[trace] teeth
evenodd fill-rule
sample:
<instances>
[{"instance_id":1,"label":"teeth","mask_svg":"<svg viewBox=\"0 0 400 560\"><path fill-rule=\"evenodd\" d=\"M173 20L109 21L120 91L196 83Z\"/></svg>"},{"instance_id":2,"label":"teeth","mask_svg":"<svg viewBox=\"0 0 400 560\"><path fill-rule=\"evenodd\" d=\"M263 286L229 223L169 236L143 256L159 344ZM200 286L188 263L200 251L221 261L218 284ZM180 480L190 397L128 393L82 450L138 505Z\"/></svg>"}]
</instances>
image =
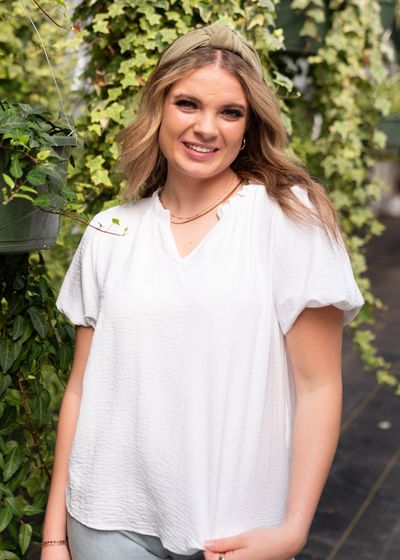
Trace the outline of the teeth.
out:
<instances>
[{"instance_id":1,"label":"teeth","mask_svg":"<svg viewBox=\"0 0 400 560\"><path fill-rule=\"evenodd\" d=\"M185 143L188 147L196 151L206 153L215 151L217 149L209 148L205 148L191 144L187 143Z\"/></svg>"}]
</instances>

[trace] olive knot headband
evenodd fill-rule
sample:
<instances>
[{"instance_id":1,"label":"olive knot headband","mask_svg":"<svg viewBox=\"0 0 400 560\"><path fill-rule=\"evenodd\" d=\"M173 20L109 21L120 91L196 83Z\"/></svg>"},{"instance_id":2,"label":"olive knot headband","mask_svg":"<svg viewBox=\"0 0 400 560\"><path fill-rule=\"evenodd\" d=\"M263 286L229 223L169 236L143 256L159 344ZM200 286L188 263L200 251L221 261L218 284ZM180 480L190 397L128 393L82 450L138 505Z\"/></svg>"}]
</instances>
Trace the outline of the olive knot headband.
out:
<instances>
[{"instance_id":1,"label":"olive knot headband","mask_svg":"<svg viewBox=\"0 0 400 560\"><path fill-rule=\"evenodd\" d=\"M191 31L175 40L164 52L160 57L159 64L163 63L178 57L199 47L209 46L230 51L239 56L256 71L261 79L263 76L261 62L258 53L251 44L232 31L227 25L214 24L209 26L199 28Z\"/></svg>"}]
</instances>

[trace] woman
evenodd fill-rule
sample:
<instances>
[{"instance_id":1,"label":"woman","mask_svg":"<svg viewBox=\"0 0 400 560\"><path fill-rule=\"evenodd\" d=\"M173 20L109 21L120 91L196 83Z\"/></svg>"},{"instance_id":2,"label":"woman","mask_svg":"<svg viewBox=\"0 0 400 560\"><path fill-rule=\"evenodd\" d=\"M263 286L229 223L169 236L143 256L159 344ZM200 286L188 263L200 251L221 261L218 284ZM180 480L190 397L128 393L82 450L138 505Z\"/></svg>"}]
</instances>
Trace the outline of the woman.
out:
<instances>
[{"instance_id":1,"label":"woman","mask_svg":"<svg viewBox=\"0 0 400 560\"><path fill-rule=\"evenodd\" d=\"M115 236L87 227L64 282L56 305L77 326L75 358L60 413L52 484L46 513L42 560L75 560L189 558L255 560L289 560L303 548L337 446L341 412L341 350L343 326L353 320L364 303L354 278L332 205L321 186L284 152L286 138L276 101L263 78L257 51L225 26L213 25L190 32L173 43L163 54L145 88L138 118L118 135L127 182L126 203L95 216L91 225L106 228L115 217L120 223L109 231L117 233L128 227L127 235ZM141 199L133 201L142 186ZM70 542L65 546L66 528Z\"/></svg>"}]
</instances>

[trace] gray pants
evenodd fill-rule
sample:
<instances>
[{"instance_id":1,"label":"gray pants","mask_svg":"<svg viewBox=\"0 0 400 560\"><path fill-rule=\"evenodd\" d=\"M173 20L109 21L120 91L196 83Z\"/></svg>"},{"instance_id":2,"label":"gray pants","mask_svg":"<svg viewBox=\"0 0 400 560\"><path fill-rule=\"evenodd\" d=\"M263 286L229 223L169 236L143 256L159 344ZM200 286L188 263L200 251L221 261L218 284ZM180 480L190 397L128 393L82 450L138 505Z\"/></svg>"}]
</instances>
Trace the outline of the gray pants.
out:
<instances>
[{"instance_id":1,"label":"gray pants","mask_svg":"<svg viewBox=\"0 0 400 560\"><path fill-rule=\"evenodd\" d=\"M152 560L165 559L169 557L175 560L204 560L204 552L201 550L191 556L178 554L165 549L158 537L146 535L124 530L99 530L88 527L78 521L67 512L67 524L68 544L72 560Z\"/></svg>"}]
</instances>

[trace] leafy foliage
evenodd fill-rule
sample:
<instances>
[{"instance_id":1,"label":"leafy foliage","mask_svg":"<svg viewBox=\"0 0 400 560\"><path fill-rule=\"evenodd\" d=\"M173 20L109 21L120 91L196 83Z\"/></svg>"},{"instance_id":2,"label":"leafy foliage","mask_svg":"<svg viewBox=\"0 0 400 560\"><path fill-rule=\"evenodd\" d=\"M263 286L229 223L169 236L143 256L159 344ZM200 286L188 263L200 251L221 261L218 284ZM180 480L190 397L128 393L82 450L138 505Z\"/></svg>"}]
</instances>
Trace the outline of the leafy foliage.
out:
<instances>
[{"instance_id":1,"label":"leafy foliage","mask_svg":"<svg viewBox=\"0 0 400 560\"><path fill-rule=\"evenodd\" d=\"M60 108L60 102L40 41L25 12L20 0L0 0L0 14L1 24L0 45L0 99L7 98L16 104L21 103L33 105L45 103L47 109L55 115ZM62 94L68 92L68 103L75 104L78 100L78 95L70 89L73 82L73 74L77 59L77 54L71 52L67 58L60 40L73 33L59 27L49 20L34 3L28 1L26 5L49 53L50 59L56 67L56 76ZM56 6L53 0L40 1L40 5L43 9L51 14L52 18L67 27L71 26L66 13L60 8Z\"/></svg>"},{"instance_id":2,"label":"leafy foliage","mask_svg":"<svg viewBox=\"0 0 400 560\"><path fill-rule=\"evenodd\" d=\"M72 326L57 311L55 304L56 294L48 277L42 256L29 260L29 254L0 256L0 292L1 304L0 327L1 331L0 346L0 470L1 474L0 491L0 530L3 534L0 546L8 558L25 558L30 541L41 543L41 525L40 516L46 503L54 452L55 432L54 409L59 407L59 396L65 387L72 358L75 334Z\"/></svg>"},{"instance_id":3,"label":"leafy foliage","mask_svg":"<svg viewBox=\"0 0 400 560\"><path fill-rule=\"evenodd\" d=\"M307 164L312 174L327 183L333 204L340 213L342 225L349 239L349 247L353 255L353 268L356 279L367 303L352 324L355 342L366 370L376 369L378 382L387 382L400 394L400 382L389 372L391 364L376 355L377 350L372 344L374 337L371 331L361 329L361 323L373 324L373 307L382 308L384 304L373 295L369 279L365 275L367 268L365 253L367 244L373 235L380 235L384 228L368 205L370 201L380 198L382 189L386 188L384 182L373 176L371 171L379 151L385 147L386 135L378 129L380 115L389 113L396 108L387 94L386 82L398 83L399 73L389 80L389 62L393 63L395 55L390 45L383 40L383 29L380 23L380 4L374 0L365 1L361 3L356 0L331 0L329 4L330 12L330 26L316 55L308 57L310 80L312 84L311 99L293 102L291 109L303 126L296 131L292 140L295 149ZM308 26L306 32L314 33L320 20L321 14L315 17L312 11L307 10ZM321 119L321 129L317 137L313 129L315 114ZM297 7L301 0L295 0ZM309 126L304 128L305 121Z\"/></svg>"},{"instance_id":4,"label":"leafy foliage","mask_svg":"<svg viewBox=\"0 0 400 560\"><path fill-rule=\"evenodd\" d=\"M68 158L62 158L55 148L71 140L70 146L75 144L74 138L68 138L59 134L71 132L69 127L51 122L43 114L44 105L31 106L24 104L19 104L20 110L4 99L0 104L2 110L0 114L0 133L2 137L0 143L0 149L5 156L5 172L2 176L7 186L3 188L3 204L7 204L11 200L17 198L26 198L36 205L58 213L62 210L68 210L71 214L81 213L83 209L76 194L66 186L67 168L60 163L65 161L68 166ZM46 184L47 192L39 193L37 188Z\"/></svg>"}]
</instances>

